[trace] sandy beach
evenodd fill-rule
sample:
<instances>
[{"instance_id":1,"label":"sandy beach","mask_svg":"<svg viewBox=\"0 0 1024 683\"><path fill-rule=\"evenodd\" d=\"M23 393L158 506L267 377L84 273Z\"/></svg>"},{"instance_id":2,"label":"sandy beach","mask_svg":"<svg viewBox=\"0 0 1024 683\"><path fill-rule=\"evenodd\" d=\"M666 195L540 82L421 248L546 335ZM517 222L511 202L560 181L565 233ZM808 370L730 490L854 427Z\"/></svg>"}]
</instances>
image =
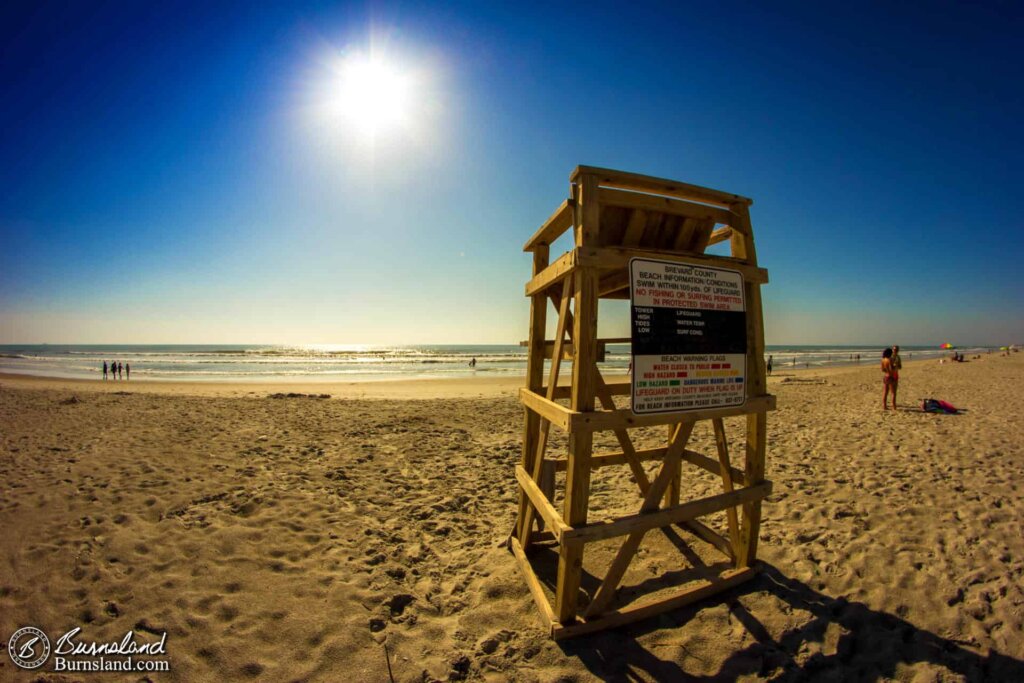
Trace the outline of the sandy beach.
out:
<instances>
[{"instance_id":1,"label":"sandy beach","mask_svg":"<svg viewBox=\"0 0 1024 683\"><path fill-rule=\"evenodd\" d=\"M503 546L516 510L514 467L520 457L523 412L515 397L520 378L298 385L107 382L0 376L0 639L29 624L56 633L79 626L94 640L119 640L126 631L166 632L170 672L150 675L152 680L419 681L763 680L1024 681L1024 472L1023 357L991 355L965 363L905 362L898 411L881 411L882 380L875 363L823 371L777 369L768 382L779 408L769 415L768 473L775 490L764 506L759 578L709 601L634 625L558 643L549 640L511 553ZM612 468L595 488L595 509L633 509L639 504L624 468ZM686 563L664 539L652 542L627 586ZM141 675L35 673L16 669L8 657L0 659L1 680L140 680ZM683 495L707 495L721 485L707 474L686 470ZM919 397L940 397L967 411L958 416L920 413ZM709 423L694 431L693 449L709 453L714 442ZM660 445L660 431L640 434L639 444ZM598 438L599 450L615 450L610 433Z\"/></svg>"}]
</instances>

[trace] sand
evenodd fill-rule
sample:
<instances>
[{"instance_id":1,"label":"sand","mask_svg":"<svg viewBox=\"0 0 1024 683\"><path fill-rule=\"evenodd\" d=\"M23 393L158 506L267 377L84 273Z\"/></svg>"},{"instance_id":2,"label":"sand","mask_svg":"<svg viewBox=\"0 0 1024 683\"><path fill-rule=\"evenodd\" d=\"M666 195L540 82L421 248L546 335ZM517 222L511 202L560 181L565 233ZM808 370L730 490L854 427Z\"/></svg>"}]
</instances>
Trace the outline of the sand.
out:
<instances>
[{"instance_id":1,"label":"sand","mask_svg":"<svg viewBox=\"0 0 1024 683\"><path fill-rule=\"evenodd\" d=\"M768 476L776 487L765 505L758 578L713 600L624 628L560 643L549 641L512 557L502 544L515 514L514 464L519 460L522 412L514 396L520 380L387 383L297 386L82 382L0 377L0 639L32 624L54 635L79 625L90 640L120 639L129 628L145 636L166 630L171 672L149 675L151 680L388 681L387 651L394 680L562 681L715 679L950 680L1024 680L1024 482L1023 358L991 356L965 364L905 363L898 411L881 411L881 374L873 365L797 373L779 367L769 383L780 408L769 416ZM595 480L594 515L639 506L624 468L607 468ZM678 569L685 562L660 534L650 534L625 586ZM2 654L0 680L139 680L143 675L22 673ZM968 412L953 416L921 414L914 406L923 395L946 399ZM720 484L700 471L685 481L684 497L715 492ZM711 452L711 428L701 424L694 434L694 449ZM289 393L331 393L331 399L269 396ZM661 430L638 435L641 444L657 445ZM613 450L614 439L600 437L601 450Z\"/></svg>"}]
</instances>

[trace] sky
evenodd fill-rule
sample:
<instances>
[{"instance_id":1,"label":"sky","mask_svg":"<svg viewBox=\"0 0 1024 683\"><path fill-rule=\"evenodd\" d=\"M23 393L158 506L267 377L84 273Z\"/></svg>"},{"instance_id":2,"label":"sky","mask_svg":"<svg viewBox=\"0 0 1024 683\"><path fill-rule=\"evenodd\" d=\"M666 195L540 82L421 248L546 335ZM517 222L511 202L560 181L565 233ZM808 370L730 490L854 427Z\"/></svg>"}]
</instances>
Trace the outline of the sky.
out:
<instances>
[{"instance_id":1,"label":"sky","mask_svg":"<svg viewBox=\"0 0 1024 683\"><path fill-rule=\"evenodd\" d=\"M1024 297L1021 292L1024 95L1020 89L1024 8L1015 2L827 3L478 3L332 2L206 3L5 2L0 11L0 343L246 343L317 344L516 343L527 335L530 259L521 246L567 195L572 168L586 164L670 178L749 196L759 259L771 279L762 289L767 344L1003 344L1024 341ZM369 63L385 110L353 110L352 64ZM626 304L601 307L601 335L628 336Z\"/></svg>"}]
</instances>

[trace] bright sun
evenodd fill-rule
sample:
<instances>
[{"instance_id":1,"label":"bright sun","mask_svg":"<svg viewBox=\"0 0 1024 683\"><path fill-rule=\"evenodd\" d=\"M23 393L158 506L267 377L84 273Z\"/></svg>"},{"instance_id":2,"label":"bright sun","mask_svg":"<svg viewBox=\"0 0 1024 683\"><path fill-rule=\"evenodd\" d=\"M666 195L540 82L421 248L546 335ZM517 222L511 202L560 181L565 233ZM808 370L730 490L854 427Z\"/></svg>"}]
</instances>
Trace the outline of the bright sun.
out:
<instances>
[{"instance_id":1,"label":"bright sun","mask_svg":"<svg viewBox=\"0 0 1024 683\"><path fill-rule=\"evenodd\" d=\"M341 49L325 43L307 76L305 92L301 106L304 123L319 152L345 154L348 161L357 159L361 162L394 164L397 155L402 155L404 168L419 154L431 154L443 148L445 102L451 100L444 89L443 66L431 53L391 44L385 39L371 39L364 49L353 45Z\"/></svg>"},{"instance_id":2,"label":"bright sun","mask_svg":"<svg viewBox=\"0 0 1024 683\"><path fill-rule=\"evenodd\" d=\"M356 131L371 138L382 132L406 125L409 121L413 88L412 78L400 70L396 65L378 57L362 55L347 58L341 66L339 101L339 112Z\"/></svg>"}]
</instances>

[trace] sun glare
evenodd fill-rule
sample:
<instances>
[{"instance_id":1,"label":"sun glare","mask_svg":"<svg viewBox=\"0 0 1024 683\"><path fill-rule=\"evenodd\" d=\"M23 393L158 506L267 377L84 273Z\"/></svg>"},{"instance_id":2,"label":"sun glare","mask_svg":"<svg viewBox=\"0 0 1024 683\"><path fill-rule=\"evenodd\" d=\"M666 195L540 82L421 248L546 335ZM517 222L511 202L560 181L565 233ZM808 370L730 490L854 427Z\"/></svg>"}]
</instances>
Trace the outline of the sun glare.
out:
<instances>
[{"instance_id":1,"label":"sun glare","mask_svg":"<svg viewBox=\"0 0 1024 683\"><path fill-rule=\"evenodd\" d=\"M354 130L362 135L374 137L379 133L405 125L409 119L413 89L412 79L396 65L378 57L362 55L347 58L342 65L338 87L338 112Z\"/></svg>"},{"instance_id":2,"label":"sun glare","mask_svg":"<svg viewBox=\"0 0 1024 683\"><path fill-rule=\"evenodd\" d=\"M325 42L317 47L305 83L305 92L301 104L302 124L318 156L345 162L349 168L372 166L393 169L408 169L420 161L440 158L439 153L447 148L441 141L447 131L443 117L452 97L445 87L443 63L431 52L411 46L394 44L385 37L373 36L362 46L339 47Z\"/></svg>"}]
</instances>

